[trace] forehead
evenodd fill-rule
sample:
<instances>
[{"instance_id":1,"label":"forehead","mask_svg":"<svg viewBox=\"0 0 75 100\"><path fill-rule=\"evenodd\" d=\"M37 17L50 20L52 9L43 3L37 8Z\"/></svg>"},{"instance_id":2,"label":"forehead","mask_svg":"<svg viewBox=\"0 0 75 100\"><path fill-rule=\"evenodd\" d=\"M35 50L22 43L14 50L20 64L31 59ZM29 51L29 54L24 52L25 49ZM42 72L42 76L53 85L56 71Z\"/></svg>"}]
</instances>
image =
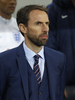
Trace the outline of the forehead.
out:
<instances>
[{"instance_id":1,"label":"forehead","mask_svg":"<svg viewBox=\"0 0 75 100\"><path fill-rule=\"evenodd\" d=\"M45 11L37 10L32 10L29 15L29 20L34 20L38 21L36 20L43 21L44 20L49 21L47 13Z\"/></svg>"}]
</instances>

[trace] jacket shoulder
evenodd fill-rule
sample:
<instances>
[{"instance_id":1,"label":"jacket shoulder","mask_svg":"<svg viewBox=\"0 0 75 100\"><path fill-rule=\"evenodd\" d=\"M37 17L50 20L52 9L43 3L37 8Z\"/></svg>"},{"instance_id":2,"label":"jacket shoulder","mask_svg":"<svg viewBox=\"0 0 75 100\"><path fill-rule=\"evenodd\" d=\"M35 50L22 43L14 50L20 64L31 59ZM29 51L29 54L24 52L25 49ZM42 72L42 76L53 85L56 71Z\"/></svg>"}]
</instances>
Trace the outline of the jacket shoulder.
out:
<instances>
[{"instance_id":1,"label":"jacket shoulder","mask_svg":"<svg viewBox=\"0 0 75 100\"><path fill-rule=\"evenodd\" d=\"M53 49L51 48L45 47L47 54L51 56L52 57L57 58L55 59L60 58L58 59L62 58L66 58L65 57L64 53L61 52Z\"/></svg>"}]
</instances>

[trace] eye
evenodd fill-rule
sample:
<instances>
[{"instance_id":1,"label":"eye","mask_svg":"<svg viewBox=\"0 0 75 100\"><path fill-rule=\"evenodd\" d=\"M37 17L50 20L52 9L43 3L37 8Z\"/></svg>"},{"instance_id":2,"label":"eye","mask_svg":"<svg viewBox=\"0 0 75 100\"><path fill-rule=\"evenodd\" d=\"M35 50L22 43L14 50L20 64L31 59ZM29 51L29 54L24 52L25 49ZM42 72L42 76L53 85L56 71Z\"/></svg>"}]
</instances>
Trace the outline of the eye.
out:
<instances>
[{"instance_id":1,"label":"eye","mask_svg":"<svg viewBox=\"0 0 75 100\"><path fill-rule=\"evenodd\" d=\"M49 26L49 22L45 22L47 23L45 24Z\"/></svg>"},{"instance_id":2,"label":"eye","mask_svg":"<svg viewBox=\"0 0 75 100\"><path fill-rule=\"evenodd\" d=\"M40 22L35 23L38 25L39 25L43 24Z\"/></svg>"}]
</instances>

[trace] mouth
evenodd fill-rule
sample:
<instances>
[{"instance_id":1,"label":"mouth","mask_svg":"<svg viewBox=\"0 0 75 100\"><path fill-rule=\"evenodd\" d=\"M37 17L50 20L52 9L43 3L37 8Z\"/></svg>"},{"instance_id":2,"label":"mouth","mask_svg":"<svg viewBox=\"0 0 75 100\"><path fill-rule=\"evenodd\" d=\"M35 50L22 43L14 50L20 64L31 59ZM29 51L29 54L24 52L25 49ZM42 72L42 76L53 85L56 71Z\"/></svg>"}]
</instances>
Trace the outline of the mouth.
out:
<instances>
[{"instance_id":1,"label":"mouth","mask_svg":"<svg viewBox=\"0 0 75 100\"><path fill-rule=\"evenodd\" d=\"M41 36L40 37L40 38L45 39L49 38L48 37L47 35L43 35Z\"/></svg>"},{"instance_id":2,"label":"mouth","mask_svg":"<svg viewBox=\"0 0 75 100\"><path fill-rule=\"evenodd\" d=\"M10 7L9 6L10 10L15 10L15 7L11 6L13 7Z\"/></svg>"}]
</instances>

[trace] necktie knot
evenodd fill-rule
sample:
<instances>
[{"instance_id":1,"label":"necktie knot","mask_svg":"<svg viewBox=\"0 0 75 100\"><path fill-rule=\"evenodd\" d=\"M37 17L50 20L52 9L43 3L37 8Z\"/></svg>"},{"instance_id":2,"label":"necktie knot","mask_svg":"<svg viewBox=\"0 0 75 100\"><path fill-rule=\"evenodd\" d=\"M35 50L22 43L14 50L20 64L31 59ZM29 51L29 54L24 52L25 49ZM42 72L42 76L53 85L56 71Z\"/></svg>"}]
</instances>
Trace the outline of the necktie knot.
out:
<instances>
[{"instance_id":1,"label":"necktie knot","mask_svg":"<svg viewBox=\"0 0 75 100\"><path fill-rule=\"evenodd\" d=\"M35 55L34 57L35 61L37 61L38 63L39 59L40 56L39 55Z\"/></svg>"}]
</instances>

